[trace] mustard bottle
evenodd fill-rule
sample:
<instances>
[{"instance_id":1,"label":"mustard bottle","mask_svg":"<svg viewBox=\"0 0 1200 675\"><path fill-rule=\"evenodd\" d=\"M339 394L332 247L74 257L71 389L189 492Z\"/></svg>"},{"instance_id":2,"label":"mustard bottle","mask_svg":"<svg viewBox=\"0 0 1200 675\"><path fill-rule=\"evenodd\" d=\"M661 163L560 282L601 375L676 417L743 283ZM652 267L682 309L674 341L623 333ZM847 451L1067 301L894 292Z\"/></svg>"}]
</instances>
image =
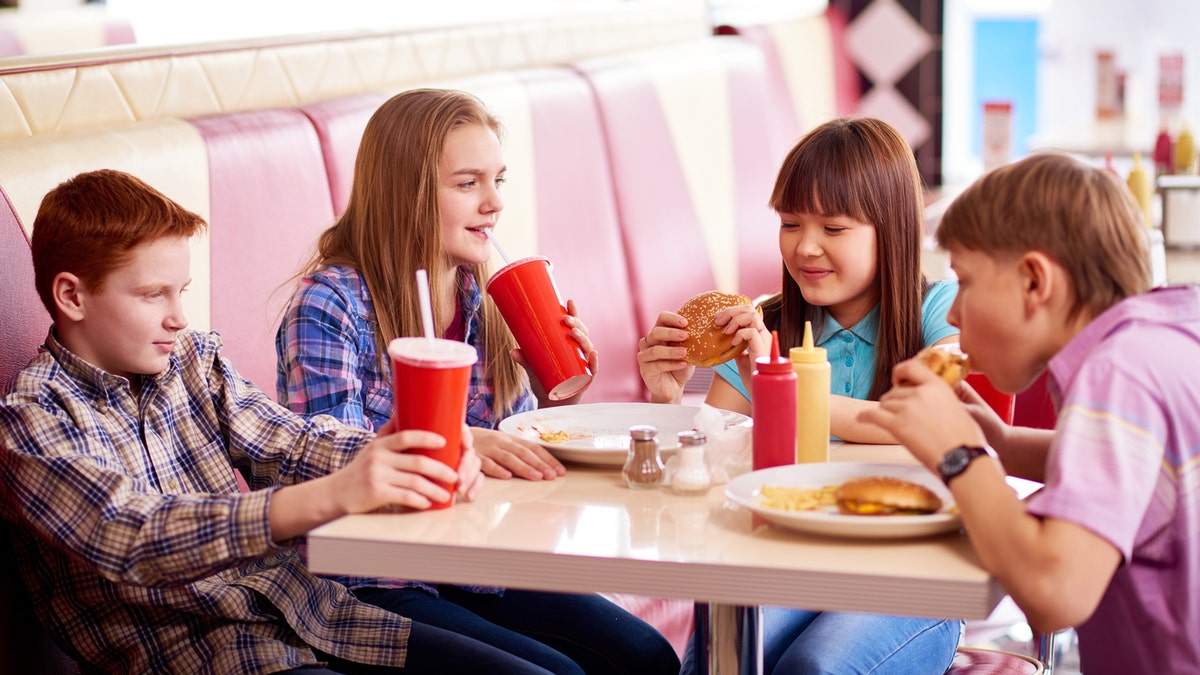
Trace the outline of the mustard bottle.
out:
<instances>
[{"instance_id":1,"label":"mustard bottle","mask_svg":"<svg viewBox=\"0 0 1200 675\"><path fill-rule=\"evenodd\" d=\"M802 346L790 348L789 357L796 376L797 398L796 463L827 462L829 455L831 379L831 368L824 348L814 347L811 321L806 321Z\"/></svg>"},{"instance_id":2,"label":"mustard bottle","mask_svg":"<svg viewBox=\"0 0 1200 675\"><path fill-rule=\"evenodd\" d=\"M1196 156L1195 144L1193 135L1185 124L1183 128L1175 142L1175 168L1177 174L1189 174L1194 173Z\"/></svg>"},{"instance_id":3,"label":"mustard bottle","mask_svg":"<svg viewBox=\"0 0 1200 675\"><path fill-rule=\"evenodd\" d=\"M1127 184L1143 213L1145 227L1153 227L1152 207L1153 189L1151 178L1143 166L1140 153L1135 152L1133 158L1133 166L1127 177Z\"/></svg>"}]
</instances>

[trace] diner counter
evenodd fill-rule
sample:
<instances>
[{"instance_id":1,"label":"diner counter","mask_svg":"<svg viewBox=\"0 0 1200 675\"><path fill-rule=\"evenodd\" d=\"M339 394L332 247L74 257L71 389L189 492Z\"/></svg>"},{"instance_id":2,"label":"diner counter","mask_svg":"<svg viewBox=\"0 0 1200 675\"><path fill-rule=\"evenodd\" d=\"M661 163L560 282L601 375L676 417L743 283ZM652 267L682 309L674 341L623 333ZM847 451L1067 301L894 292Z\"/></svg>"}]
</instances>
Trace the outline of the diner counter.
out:
<instances>
[{"instance_id":1,"label":"diner counter","mask_svg":"<svg viewBox=\"0 0 1200 675\"><path fill-rule=\"evenodd\" d=\"M973 619L985 619L1004 595L996 580L984 570L962 532L914 539L849 539L805 534L766 523L747 509L724 498L724 486L715 486L703 497L678 496L665 489L631 490L624 485L618 468L592 468L570 464L566 476L546 482L488 479L478 499L439 511L348 516L312 531L308 539L309 566L314 572L414 579L443 583L476 584L566 592L611 592L694 599L701 602L737 605L782 605L814 609ZM911 456L900 447L835 444L830 453L833 461L884 461L912 463Z\"/></svg>"}]
</instances>

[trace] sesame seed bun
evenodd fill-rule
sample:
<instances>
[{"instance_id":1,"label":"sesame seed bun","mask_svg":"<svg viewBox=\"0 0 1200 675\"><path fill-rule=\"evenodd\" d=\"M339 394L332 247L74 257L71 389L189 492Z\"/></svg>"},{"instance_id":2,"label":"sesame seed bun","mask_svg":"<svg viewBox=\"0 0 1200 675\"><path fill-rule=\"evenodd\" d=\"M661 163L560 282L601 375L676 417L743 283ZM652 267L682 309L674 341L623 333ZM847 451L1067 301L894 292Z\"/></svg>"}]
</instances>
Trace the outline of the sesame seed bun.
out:
<instances>
[{"instance_id":1,"label":"sesame seed bun","mask_svg":"<svg viewBox=\"0 0 1200 675\"><path fill-rule=\"evenodd\" d=\"M688 338L681 343L687 350L686 361L692 365L707 367L718 365L738 356L747 349L748 344L744 342L735 346L733 342L734 336L726 334L714 324L714 317L721 310L728 307L753 304L751 299L745 295L725 293L714 290L699 294L690 299L678 310L679 314L687 319Z\"/></svg>"},{"instance_id":2,"label":"sesame seed bun","mask_svg":"<svg viewBox=\"0 0 1200 675\"><path fill-rule=\"evenodd\" d=\"M938 496L926 487L901 479L883 476L868 476L847 481L837 488L834 495L840 512L844 514L859 515L922 515L939 511L943 503Z\"/></svg>"},{"instance_id":3,"label":"sesame seed bun","mask_svg":"<svg viewBox=\"0 0 1200 675\"><path fill-rule=\"evenodd\" d=\"M952 387L962 381L970 371L970 364L969 357L959 352L943 348L927 347L916 355L923 363L937 374Z\"/></svg>"}]
</instances>

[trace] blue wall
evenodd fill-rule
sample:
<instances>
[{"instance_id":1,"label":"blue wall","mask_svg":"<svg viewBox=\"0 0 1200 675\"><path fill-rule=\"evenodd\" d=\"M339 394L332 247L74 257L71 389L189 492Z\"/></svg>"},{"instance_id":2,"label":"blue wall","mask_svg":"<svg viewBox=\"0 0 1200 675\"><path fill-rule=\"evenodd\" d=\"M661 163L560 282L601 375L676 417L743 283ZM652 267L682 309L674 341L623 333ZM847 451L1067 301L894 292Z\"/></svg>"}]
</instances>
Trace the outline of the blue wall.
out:
<instances>
[{"instance_id":1,"label":"blue wall","mask_svg":"<svg viewBox=\"0 0 1200 675\"><path fill-rule=\"evenodd\" d=\"M1013 104L1013 138L1012 159L1017 160L1029 153L1029 138L1036 132L1038 39L1039 25L1036 19L980 19L975 22L974 83L972 122L973 140L972 148L976 156L981 156L981 120L984 101L1007 101Z\"/></svg>"}]
</instances>

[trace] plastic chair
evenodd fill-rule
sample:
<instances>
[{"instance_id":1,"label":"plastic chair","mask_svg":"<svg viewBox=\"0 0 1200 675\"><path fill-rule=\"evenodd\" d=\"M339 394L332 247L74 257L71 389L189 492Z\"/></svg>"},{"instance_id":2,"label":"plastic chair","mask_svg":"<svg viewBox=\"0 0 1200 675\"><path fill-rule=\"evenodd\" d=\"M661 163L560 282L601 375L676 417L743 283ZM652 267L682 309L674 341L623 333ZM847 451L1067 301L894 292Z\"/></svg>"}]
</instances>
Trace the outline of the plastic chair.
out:
<instances>
[{"instance_id":1,"label":"plastic chair","mask_svg":"<svg viewBox=\"0 0 1200 675\"><path fill-rule=\"evenodd\" d=\"M1016 395L998 391L982 372L971 372L966 376L966 381L988 404L1006 424L1013 425L1014 418Z\"/></svg>"},{"instance_id":2,"label":"plastic chair","mask_svg":"<svg viewBox=\"0 0 1200 675\"><path fill-rule=\"evenodd\" d=\"M1042 662L1035 658L1017 653L997 650L977 648L959 648L946 675L1042 675L1048 672Z\"/></svg>"}]
</instances>

